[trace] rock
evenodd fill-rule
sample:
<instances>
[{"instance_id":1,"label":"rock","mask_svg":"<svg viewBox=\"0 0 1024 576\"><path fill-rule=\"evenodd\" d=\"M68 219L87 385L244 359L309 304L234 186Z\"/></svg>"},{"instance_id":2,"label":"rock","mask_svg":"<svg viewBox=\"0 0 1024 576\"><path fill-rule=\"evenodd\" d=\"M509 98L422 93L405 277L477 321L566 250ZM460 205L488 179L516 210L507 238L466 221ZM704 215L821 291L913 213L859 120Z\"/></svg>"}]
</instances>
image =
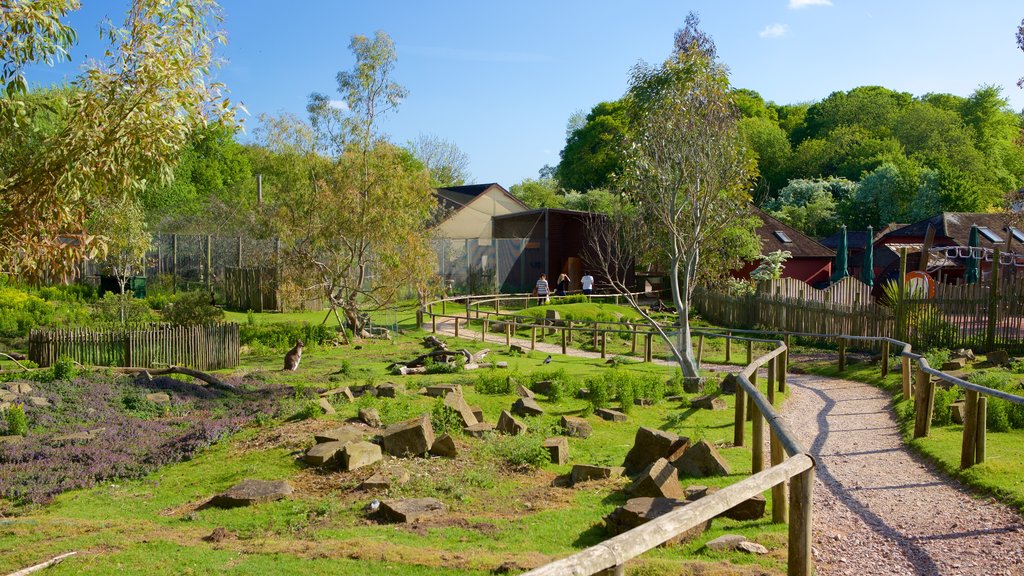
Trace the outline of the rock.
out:
<instances>
[{"instance_id":1,"label":"rock","mask_svg":"<svg viewBox=\"0 0 1024 576\"><path fill-rule=\"evenodd\" d=\"M483 409L480 407L470 407L478 423L479 422L484 422L484 418Z\"/></svg>"},{"instance_id":2,"label":"rock","mask_svg":"<svg viewBox=\"0 0 1024 576\"><path fill-rule=\"evenodd\" d=\"M374 474L360 485L360 488L366 490L375 490L380 489L385 490L389 489L394 485L403 485L411 479L410 473L405 468L398 468L385 471L381 471Z\"/></svg>"},{"instance_id":3,"label":"rock","mask_svg":"<svg viewBox=\"0 0 1024 576\"><path fill-rule=\"evenodd\" d=\"M273 481L246 479L220 494L213 497L210 501L210 505L223 508L246 506L283 499L292 494L294 488L285 480Z\"/></svg>"},{"instance_id":4,"label":"rock","mask_svg":"<svg viewBox=\"0 0 1024 576\"><path fill-rule=\"evenodd\" d=\"M627 454L623 463L627 475L638 474L658 460L663 458L670 462L677 460L686 450L690 444L689 439L672 433L645 427L639 427L636 433L633 446Z\"/></svg>"},{"instance_id":5,"label":"rock","mask_svg":"<svg viewBox=\"0 0 1024 576\"><path fill-rule=\"evenodd\" d=\"M307 451L303 458L304 462L312 466L321 466L335 459L338 453L346 447L347 443L336 441L330 441L316 444Z\"/></svg>"},{"instance_id":6,"label":"rock","mask_svg":"<svg viewBox=\"0 0 1024 576\"><path fill-rule=\"evenodd\" d=\"M377 396L383 398L395 398L397 395L397 386L393 383L388 382L377 386Z\"/></svg>"},{"instance_id":7,"label":"rock","mask_svg":"<svg viewBox=\"0 0 1024 576\"><path fill-rule=\"evenodd\" d=\"M585 387L579 389L576 394L576 398L581 399L585 399L589 398L590 394L590 389Z\"/></svg>"},{"instance_id":8,"label":"rock","mask_svg":"<svg viewBox=\"0 0 1024 576\"><path fill-rule=\"evenodd\" d=\"M443 457L454 458L457 456L457 448L453 438L450 435L446 434L435 440L429 452L434 455Z\"/></svg>"},{"instance_id":9,"label":"rock","mask_svg":"<svg viewBox=\"0 0 1024 576\"><path fill-rule=\"evenodd\" d=\"M47 398L39 396L32 396L27 398L27 404L33 407L38 408L44 408L52 406Z\"/></svg>"},{"instance_id":10,"label":"rock","mask_svg":"<svg viewBox=\"0 0 1024 576\"><path fill-rule=\"evenodd\" d=\"M960 370L964 368L966 364L966 360L963 358L955 358L950 360L943 363L941 367L941 371L953 371Z\"/></svg>"},{"instance_id":11,"label":"rock","mask_svg":"<svg viewBox=\"0 0 1024 576\"><path fill-rule=\"evenodd\" d=\"M462 396L462 390L461 385L453 384L441 384L439 385L431 385L426 387L426 395L433 397L445 397L450 393L455 392Z\"/></svg>"},{"instance_id":12,"label":"rock","mask_svg":"<svg viewBox=\"0 0 1024 576\"><path fill-rule=\"evenodd\" d=\"M6 389L0 389L0 402L12 402L16 399L17 395L14 393Z\"/></svg>"},{"instance_id":13,"label":"rock","mask_svg":"<svg viewBox=\"0 0 1024 576\"><path fill-rule=\"evenodd\" d=\"M340 442L344 444L362 439L363 434L359 429L348 426L343 426L314 434L314 438L317 443L334 442Z\"/></svg>"},{"instance_id":14,"label":"rock","mask_svg":"<svg viewBox=\"0 0 1024 576\"><path fill-rule=\"evenodd\" d=\"M481 422L475 425L467 427L462 430L470 437L481 439L495 430L495 424L491 423Z\"/></svg>"},{"instance_id":15,"label":"rock","mask_svg":"<svg viewBox=\"0 0 1024 576\"><path fill-rule=\"evenodd\" d=\"M355 395L351 388L347 386L329 390L320 394L321 398L325 399L334 396L342 396L350 403L355 401ZM367 387L363 387L364 392Z\"/></svg>"},{"instance_id":16,"label":"rock","mask_svg":"<svg viewBox=\"0 0 1024 576\"><path fill-rule=\"evenodd\" d=\"M719 385L720 393L727 394L736 394L736 389L739 385L735 374L730 373L725 375Z\"/></svg>"},{"instance_id":17,"label":"rock","mask_svg":"<svg viewBox=\"0 0 1024 576\"><path fill-rule=\"evenodd\" d=\"M382 433L382 443L384 451L395 456L420 455L427 453L434 442L434 434L429 416L424 415L390 426Z\"/></svg>"},{"instance_id":18,"label":"rock","mask_svg":"<svg viewBox=\"0 0 1024 576\"><path fill-rule=\"evenodd\" d=\"M965 407L965 400L958 400L950 404L950 414L952 422L961 425L964 423Z\"/></svg>"},{"instance_id":19,"label":"rock","mask_svg":"<svg viewBox=\"0 0 1024 576\"><path fill-rule=\"evenodd\" d=\"M509 353L522 354L526 354L527 350L520 345L512 344L509 348Z\"/></svg>"},{"instance_id":20,"label":"rock","mask_svg":"<svg viewBox=\"0 0 1024 576\"><path fill-rule=\"evenodd\" d=\"M595 410L594 414L605 420L615 422L624 422L627 420L627 416L623 413L615 410L604 408Z\"/></svg>"},{"instance_id":21,"label":"rock","mask_svg":"<svg viewBox=\"0 0 1024 576\"><path fill-rule=\"evenodd\" d=\"M745 536L730 534L726 534L709 541L704 546L710 550L717 551L726 551L735 550L739 544L746 541Z\"/></svg>"},{"instance_id":22,"label":"rock","mask_svg":"<svg viewBox=\"0 0 1024 576\"><path fill-rule=\"evenodd\" d=\"M508 367L508 362L506 361L499 361L495 363L495 367L499 369L507 369Z\"/></svg>"},{"instance_id":23,"label":"rock","mask_svg":"<svg viewBox=\"0 0 1024 576\"><path fill-rule=\"evenodd\" d=\"M683 377L683 388L684 392L692 394L695 393L700 393L704 392L705 384L704 379L700 377Z\"/></svg>"},{"instance_id":24,"label":"rock","mask_svg":"<svg viewBox=\"0 0 1024 576\"><path fill-rule=\"evenodd\" d=\"M986 359L988 363L994 366L1001 366L1008 365L1010 361L1010 358L1006 350L993 350L986 355Z\"/></svg>"},{"instance_id":25,"label":"rock","mask_svg":"<svg viewBox=\"0 0 1024 576\"><path fill-rule=\"evenodd\" d=\"M235 537L235 535L223 527L216 527L212 533L202 538L203 541L213 543L218 543Z\"/></svg>"},{"instance_id":26,"label":"rock","mask_svg":"<svg viewBox=\"0 0 1024 576\"><path fill-rule=\"evenodd\" d=\"M627 501L625 505L621 506L604 518L609 535L620 534L650 521L666 513L686 505L683 501L667 498L651 497L636 497ZM708 520L678 535L665 543L669 545L684 542L695 539L711 527L711 521Z\"/></svg>"},{"instance_id":27,"label":"rock","mask_svg":"<svg viewBox=\"0 0 1024 576\"><path fill-rule=\"evenodd\" d=\"M534 394L535 393L521 384L517 384L516 390L516 394L521 398L534 398Z\"/></svg>"},{"instance_id":28,"label":"rock","mask_svg":"<svg viewBox=\"0 0 1024 576\"><path fill-rule=\"evenodd\" d=\"M685 498L685 494L678 480L677 470L664 458L659 458L642 471L639 477L626 491L637 497L661 497L681 500Z\"/></svg>"},{"instance_id":29,"label":"rock","mask_svg":"<svg viewBox=\"0 0 1024 576\"><path fill-rule=\"evenodd\" d=\"M350 471L376 463L382 459L382 452L380 446L371 442L362 441L358 442L352 442L344 446L342 453L342 465L345 470Z\"/></svg>"},{"instance_id":30,"label":"rock","mask_svg":"<svg viewBox=\"0 0 1024 576\"><path fill-rule=\"evenodd\" d=\"M365 384L363 385L354 385L348 387L353 397L350 401L354 401L355 397L360 397L366 395L373 396L377 396L376 386L369 384ZM344 395L344 388L339 388L337 393ZM327 395L327 392L320 395L323 396ZM332 393L333 391L327 391Z\"/></svg>"},{"instance_id":31,"label":"rock","mask_svg":"<svg viewBox=\"0 0 1024 576\"><path fill-rule=\"evenodd\" d=\"M649 407L654 405L654 401L652 399L644 398L635 398L634 401L634 405L645 407Z\"/></svg>"},{"instance_id":32,"label":"rock","mask_svg":"<svg viewBox=\"0 0 1024 576\"><path fill-rule=\"evenodd\" d=\"M718 515L720 517L724 517L739 521L754 520L760 519L764 516L766 508L766 500L764 496L760 495L756 495L740 503L728 510Z\"/></svg>"},{"instance_id":33,"label":"rock","mask_svg":"<svg viewBox=\"0 0 1024 576\"><path fill-rule=\"evenodd\" d=\"M624 468L620 467L597 466L581 464L575 464L571 471L571 479L573 484L593 480L621 477L624 472Z\"/></svg>"},{"instance_id":34,"label":"rock","mask_svg":"<svg viewBox=\"0 0 1024 576\"><path fill-rule=\"evenodd\" d=\"M512 413L522 416L539 416L544 414L544 410L539 405L533 398L520 398L513 404L511 409Z\"/></svg>"},{"instance_id":35,"label":"rock","mask_svg":"<svg viewBox=\"0 0 1024 576\"><path fill-rule=\"evenodd\" d=\"M673 463L683 477L701 477L719 475L728 475L730 471L728 466L718 453L714 446L703 440L688 448L680 458Z\"/></svg>"},{"instance_id":36,"label":"rock","mask_svg":"<svg viewBox=\"0 0 1024 576\"><path fill-rule=\"evenodd\" d=\"M744 551L752 554L763 555L769 552L767 548L760 544L748 541L744 541L739 543L736 547L737 550Z\"/></svg>"},{"instance_id":37,"label":"rock","mask_svg":"<svg viewBox=\"0 0 1024 576\"><path fill-rule=\"evenodd\" d=\"M371 427L380 427L382 424L380 416L377 410L373 408L360 408L358 414L359 419Z\"/></svg>"},{"instance_id":38,"label":"rock","mask_svg":"<svg viewBox=\"0 0 1024 576\"><path fill-rule=\"evenodd\" d=\"M708 486L698 485L690 485L683 489L687 500L695 500L707 495L709 488Z\"/></svg>"},{"instance_id":39,"label":"rock","mask_svg":"<svg viewBox=\"0 0 1024 576\"><path fill-rule=\"evenodd\" d=\"M550 396L554 387L553 382L548 380L540 381L533 384L533 391L539 394L546 396Z\"/></svg>"},{"instance_id":40,"label":"rock","mask_svg":"<svg viewBox=\"0 0 1024 576\"><path fill-rule=\"evenodd\" d=\"M567 463L569 447L567 438L563 437L553 437L545 439L543 445L548 451L550 455L552 463L560 465Z\"/></svg>"},{"instance_id":41,"label":"rock","mask_svg":"<svg viewBox=\"0 0 1024 576\"><path fill-rule=\"evenodd\" d=\"M507 411L502 411L497 422L495 429L499 432L511 435L516 435L525 434L527 431L527 426L515 418Z\"/></svg>"},{"instance_id":42,"label":"rock","mask_svg":"<svg viewBox=\"0 0 1024 576\"><path fill-rule=\"evenodd\" d=\"M26 395L30 393L33 389L29 383L25 382L9 382L6 386L7 390L16 395Z\"/></svg>"},{"instance_id":43,"label":"rock","mask_svg":"<svg viewBox=\"0 0 1024 576\"><path fill-rule=\"evenodd\" d=\"M425 519L442 515L446 513L446 508L443 503L433 498L415 498L402 500L387 500L381 501L378 513L385 521L396 523L412 523Z\"/></svg>"},{"instance_id":44,"label":"rock","mask_svg":"<svg viewBox=\"0 0 1024 576\"><path fill-rule=\"evenodd\" d=\"M561 324L561 320L559 311L550 309L546 310L544 324L551 326L546 330L547 335L553 335L557 333L557 329L553 327Z\"/></svg>"},{"instance_id":45,"label":"rock","mask_svg":"<svg viewBox=\"0 0 1024 576\"><path fill-rule=\"evenodd\" d=\"M562 428L567 436L585 439L589 437L592 433L592 426L583 418L568 416L563 416L560 422Z\"/></svg>"},{"instance_id":46,"label":"rock","mask_svg":"<svg viewBox=\"0 0 1024 576\"><path fill-rule=\"evenodd\" d=\"M443 403L457 413L462 427L472 426L478 423L475 415L470 407L460 392L450 392L444 398Z\"/></svg>"},{"instance_id":47,"label":"rock","mask_svg":"<svg viewBox=\"0 0 1024 576\"><path fill-rule=\"evenodd\" d=\"M976 357L972 349L958 349L953 353L952 358L962 358L968 362L972 362L976 360Z\"/></svg>"},{"instance_id":48,"label":"rock","mask_svg":"<svg viewBox=\"0 0 1024 576\"><path fill-rule=\"evenodd\" d=\"M318 399L318 404L323 411L327 415L333 415L337 413L331 402L326 398L323 397Z\"/></svg>"},{"instance_id":49,"label":"rock","mask_svg":"<svg viewBox=\"0 0 1024 576\"><path fill-rule=\"evenodd\" d=\"M706 409L714 411L724 410L728 409L728 405L726 401L717 395L711 394L692 398L690 404L693 408Z\"/></svg>"},{"instance_id":50,"label":"rock","mask_svg":"<svg viewBox=\"0 0 1024 576\"><path fill-rule=\"evenodd\" d=\"M24 437L20 435L0 435L0 444L11 443L15 443L23 441Z\"/></svg>"},{"instance_id":51,"label":"rock","mask_svg":"<svg viewBox=\"0 0 1024 576\"><path fill-rule=\"evenodd\" d=\"M150 393L145 395L146 400L156 404L169 404L171 400L170 396L165 393Z\"/></svg>"}]
</instances>

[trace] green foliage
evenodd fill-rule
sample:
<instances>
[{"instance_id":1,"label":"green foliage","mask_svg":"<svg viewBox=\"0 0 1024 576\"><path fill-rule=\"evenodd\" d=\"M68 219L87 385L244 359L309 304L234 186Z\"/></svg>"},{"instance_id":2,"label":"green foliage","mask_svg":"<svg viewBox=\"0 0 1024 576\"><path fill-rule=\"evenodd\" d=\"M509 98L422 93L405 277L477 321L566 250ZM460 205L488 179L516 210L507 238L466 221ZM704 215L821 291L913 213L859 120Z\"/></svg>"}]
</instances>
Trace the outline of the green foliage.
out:
<instances>
[{"instance_id":1,"label":"green foliage","mask_svg":"<svg viewBox=\"0 0 1024 576\"><path fill-rule=\"evenodd\" d=\"M547 178L533 179L527 178L522 181L511 186L509 190L511 194L518 198L530 208L564 208L564 198L558 194L558 184L553 178Z\"/></svg>"},{"instance_id":2,"label":"green foliage","mask_svg":"<svg viewBox=\"0 0 1024 576\"><path fill-rule=\"evenodd\" d=\"M628 115L628 104L623 100L609 102L601 102L594 106L581 125L568 130L566 144L560 154L561 160L556 170L555 175L562 189L585 191L610 186L613 176L622 173L625 144L629 128Z\"/></svg>"},{"instance_id":3,"label":"green foliage","mask_svg":"<svg viewBox=\"0 0 1024 576\"><path fill-rule=\"evenodd\" d=\"M99 322L110 323L123 323L130 324L150 322L154 319L148 300L135 298L130 290L123 294L117 294L113 292L106 293L103 298L96 301L93 305L93 318Z\"/></svg>"},{"instance_id":4,"label":"green foliage","mask_svg":"<svg viewBox=\"0 0 1024 576\"><path fill-rule=\"evenodd\" d=\"M756 281L771 280L781 278L782 270L786 261L792 257L791 251L777 250L763 256L760 264L755 270L750 273L750 278Z\"/></svg>"},{"instance_id":5,"label":"green foliage","mask_svg":"<svg viewBox=\"0 0 1024 576\"><path fill-rule=\"evenodd\" d=\"M324 415L325 413L324 409L315 400L306 400L300 404L299 408L289 420L298 421L317 418Z\"/></svg>"},{"instance_id":6,"label":"green foliage","mask_svg":"<svg viewBox=\"0 0 1024 576\"><path fill-rule=\"evenodd\" d=\"M950 405L958 399L958 389L954 387L947 389L937 385L935 392L935 397L932 418L932 423L936 425L946 425L950 424L952 419L950 411Z\"/></svg>"},{"instance_id":7,"label":"green foliage","mask_svg":"<svg viewBox=\"0 0 1024 576\"><path fill-rule=\"evenodd\" d=\"M473 385L475 390L481 394L499 395L512 393L515 389L517 379L521 378L517 371L509 372L492 368L478 372Z\"/></svg>"},{"instance_id":8,"label":"green foliage","mask_svg":"<svg viewBox=\"0 0 1024 576\"><path fill-rule=\"evenodd\" d=\"M181 293L173 299L172 303L163 310L163 320L175 325L204 325L217 322L223 319L224 313L222 309L210 304L208 293L199 291Z\"/></svg>"},{"instance_id":9,"label":"green foliage","mask_svg":"<svg viewBox=\"0 0 1024 576\"><path fill-rule=\"evenodd\" d=\"M594 410L609 407L611 398L614 393L614 384L607 376L591 378L587 380L587 388L589 391L588 399Z\"/></svg>"},{"instance_id":10,"label":"green foliage","mask_svg":"<svg viewBox=\"0 0 1024 576\"><path fill-rule=\"evenodd\" d=\"M550 461L550 456L541 439L530 435L500 435L490 439L486 446L487 451L493 456L498 458L514 469L527 469L540 468Z\"/></svg>"},{"instance_id":11,"label":"green foliage","mask_svg":"<svg viewBox=\"0 0 1024 576\"><path fill-rule=\"evenodd\" d=\"M53 376L54 380L72 380L76 375L76 370L74 366L74 361L69 356L61 355L52 366Z\"/></svg>"},{"instance_id":12,"label":"green foliage","mask_svg":"<svg viewBox=\"0 0 1024 576\"><path fill-rule=\"evenodd\" d=\"M445 434L456 434L462 431L461 418L457 411L453 408L445 404L443 398L436 398L431 411L431 424L435 434L439 436Z\"/></svg>"},{"instance_id":13,"label":"green foliage","mask_svg":"<svg viewBox=\"0 0 1024 576\"><path fill-rule=\"evenodd\" d=\"M23 404L19 403L15 403L6 409L4 416L6 422L8 435L21 436L27 435L28 427L28 421L25 413Z\"/></svg>"},{"instance_id":14,"label":"green foliage","mask_svg":"<svg viewBox=\"0 0 1024 576\"><path fill-rule=\"evenodd\" d=\"M303 322L276 322L264 324L240 324L240 344L252 346L260 345L276 350L292 348L297 340L301 340L308 347L325 344L334 340L336 336L336 331L333 327L322 324L311 324Z\"/></svg>"},{"instance_id":15,"label":"green foliage","mask_svg":"<svg viewBox=\"0 0 1024 576\"><path fill-rule=\"evenodd\" d=\"M623 374L619 374L615 381L615 386L620 404L621 410L624 414L629 414L633 412L635 401L638 398L637 383L635 379L631 377L623 377Z\"/></svg>"},{"instance_id":16,"label":"green foliage","mask_svg":"<svg viewBox=\"0 0 1024 576\"><path fill-rule=\"evenodd\" d=\"M431 358L427 358L425 362L426 374L455 374L463 371L466 362L465 357L456 357L455 362L438 362Z\"/></svg>"}]
</instances>

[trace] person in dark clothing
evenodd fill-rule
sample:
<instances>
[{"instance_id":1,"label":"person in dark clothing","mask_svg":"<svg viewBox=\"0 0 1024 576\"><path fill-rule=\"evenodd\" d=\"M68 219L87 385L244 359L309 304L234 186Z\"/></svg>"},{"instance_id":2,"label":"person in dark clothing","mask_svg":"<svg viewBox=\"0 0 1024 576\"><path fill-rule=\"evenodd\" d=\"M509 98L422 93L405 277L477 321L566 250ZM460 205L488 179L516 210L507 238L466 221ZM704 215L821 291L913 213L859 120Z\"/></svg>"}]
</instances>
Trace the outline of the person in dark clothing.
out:
<instances>
[{"instance_id":1,"label":"person in dark clothing","mask_svg":"<svg viewBox=\"0 0 1024 576\"><path fill-rule=\"evenodd\" d=\"M566 273L561 273L556 284L556 290L555 295L559 296L563 296L567 295L569 289L570 283L570 279Z\"/></svg>"}]
</instances>

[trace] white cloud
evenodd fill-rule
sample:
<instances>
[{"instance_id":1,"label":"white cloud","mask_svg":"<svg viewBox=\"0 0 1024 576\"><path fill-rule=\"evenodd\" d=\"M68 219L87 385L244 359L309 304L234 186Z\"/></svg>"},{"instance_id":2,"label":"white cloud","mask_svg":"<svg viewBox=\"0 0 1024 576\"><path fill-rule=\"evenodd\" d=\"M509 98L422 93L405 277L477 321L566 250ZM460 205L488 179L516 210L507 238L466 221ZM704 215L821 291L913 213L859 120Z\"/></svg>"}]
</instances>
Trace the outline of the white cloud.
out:
<instances>
[{"instance_id":1,"label":"white cloud","mask_svg":"<svg viewBox=\"0 0 1024 576\"><path fill-rule=\"evenodd\" d=\"M758 35L762 38L779 38L784 36L787 34L788 30L787 26L783 24L772 24L765 27Z\"/></svg>"},{"instance_id":2,"label":"white cloud","mask_svg":"<svg viewBox=\"0 0 1024 576\"><path fill-rule=\"evenodd\" d=\"M791 9L799 9L810 6L832 6L832 0L789 0L789 5L787 6Z\"/></svg>"},{"instance_id":3,"label":"white cloud","mask_svg":"<svg viewBox=\"0 0 1024 576\"><path fill-rule=\"evenodd\" d=\"M329 100L329 107L344 111L348 111L349 109L347 103L341 100Z\"/></svg>"}]
</instances>

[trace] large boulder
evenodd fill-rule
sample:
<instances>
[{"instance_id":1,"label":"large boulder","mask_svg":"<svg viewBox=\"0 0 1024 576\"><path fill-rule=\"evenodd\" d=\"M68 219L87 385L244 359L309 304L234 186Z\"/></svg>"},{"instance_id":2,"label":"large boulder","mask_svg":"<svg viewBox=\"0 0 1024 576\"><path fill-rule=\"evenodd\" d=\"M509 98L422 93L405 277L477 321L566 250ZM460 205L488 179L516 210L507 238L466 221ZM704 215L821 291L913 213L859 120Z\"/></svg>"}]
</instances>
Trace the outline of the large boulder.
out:
<instances>
[{"instance_id":1,"label":"large boulder","mask_svg":"<svg viewBox=\"0 0 1024 576\"><path fill-rule=\"evenodd\" d=\"M472 409L465 400L461 392L450 392L444 398L443 403L457 413L462 427L467 427L475 425L478 421Z\"/></svg>"},{"instance_id":2,"label":"large boulder","mask_svg":"<svg viewBox=\"0 0 1024 576\"><path fill-rule=\"evenodd\" d=\"M527 426L514 417L507 411L502 411L500 415L495 429L499 432L511 435L519 435L527 433Z\"/></svg>"},{"instance_id":3,"label":"large boulder","mask_svg":"<svg viewBox=\"0 0 1024 576\"><path fill-rule=\"evenodd\" d=\"M445 434L437 439L436 439L429 452L434 455L443 457L454 458L457 456L457 448L453 438L449 434Z\"/></svg>"},{"instance_id":4,"label":"large boulder","mask_svg":"<svg viewBox=\"0 0 1024 576\"><path fill-rule=\"evenodd\" d=\"M314 438L317 443L338 442L345 444L349 442L357 441L363 439L363 434L359 429L347 426L343 426L314 434Z\"/></svg>"},{"instance_id":5,"label":"large boulder","mask_svg":"<svg viewBox=\"0 0 1024 576\"><path fill-rule=\"evenodd\" d=\"M385 398L395 398L397 395L397 385L391 382L387 382L377 386L376 391L378 397Z\"/></svg>"},{"instance_id":6,"label":"large boulder","mask_svg":"<svg viewBox=\"0 0 1024 576\"><path fill-rule=\"evenodd\" d=\"M639 427L636 433L633 446L627 454L623 463L627 474L632 475L639 473L656 461L663 458L670 462L677 460L689 446L689 439L672 433L645 427Z\"/></svg>"},{"instance_id":7,"label":"large boulder","mask_svg":"<svg viewBox=\"0 0 1024 576\"><path fill-rule=\"evenodd\" d=\"M616 467L600 466L581 464L577 464L573 466L570 475L573 484L587 481L621 477L625 470L621 467Z\"/></svg>"},{"instance_id":8,"label":"large boulder","mask_svg":"<svg viewBox=\"0 0 1024 576\"><path fill-rule=\"evenodd\" d=\"M342 456L343 468L349 471L364 467L376 463L382 459L382 452L380 446L371 442L361 441L347 444L342 451Z\"/></svg>"},{"instance_id":9,"label":"large boulder","mask_svg":"<svg viewBox=\"0 0 1024 576\"><path fill-rule=\"evenodd\" d=\"M728 405L726 401L717 395L712 394L691 398L690 403L691 407L701 409L716 411L724 410L728 409Z\"/></svg>"},{"instance_id":10,"label":"large boulder","mask_svg":"<svg viewBox=\"0 0 1024 576\"><path fill-rule=\"evenodd\" d=\"M431 385L426 387L426 395L433 397L444 397L453 392L458 393L461 397L462 393L461 385L455 384L440 384L438 385Z\"/></svg>"},{"instance_id":11,"label":"large boulder","mask_svg":"<svg viewBox=\"0 0 1024 576\"><path fill-rule=\"evenodd\" d=\"M567 438L563 437L554 437L545 439L543 446L548 450L552 463L561 465L566 463L568 459L569 444Z\"/></svg>"},{"instance_id":12,"label":"large boulder","mask_svg":"<svg viewBox=\"0 0 1024 576\"><path fill-rule=\"evenodd\" d=\"M331 441L316 444L307 451L303 457L304 462L312 466L321 466L335 459L339 452L344 449L347 443L338 441Z\"/></svg>"},{"instance_id":13,"label":"large boulder","mask_svg":"<svg viewBox=\"0 0 1024 576\"><path fill-rule=\"evenodd\" d=\"M527 388L521 384L517 384L516 389L516 394L521 398L535 398L534 392Z\"/></svg>"},{"instance_id":14,"label":"large boulder","mask_svg":"<svg viewBox=\"0 0 1024 576\"><path fill-rule=\"evenodd\" d=\"M993 366L1002 366L1010 364L1010 358L1006 350L993 350L986 355L986 359L989 364Z\"/></svg>"},{"instance_id":15,"label":"large boulder","mask_svg":"<svg viewBox=\"0 0 1024 576\"><path fill-rule=\"evenodd\" d=\"M213 497L210 501L210 505L223 508L246 506L283 499L292 494L294 488L286 481L273 481L246 479L220 494Z\"/></svg>"},{"instance_id":16,"label":"large boulder","mask_svg":"<svg viewBox=\"0 0 1024 576\"><path fill-rule=\"evenodd\" d=\"M326 415L333 415L337 413L334 407L331 403L326 397L318 398L318 403L319 407L323 410Z\"/></svg>"},{"instance_id":17,"label":"large boulder","mask_svg":"<svg viewBox=\"0 0 1024 576\"><path fill-rule=\"evenodd\" d=\"M624 422L627 420L627 416L623 413L618 411L606 408L603 408L595 410L594 414L607 421L616 422Z\"/></svg>"},{"instance_id":18,"label":"large boulder","mask_svg":"<svg viewBox=\"0 0 1024 576\"><path fill-rule=\"evenodd\" d=\"M434 443L435 438L429 415L424 415L390 426L382 433L382 445L385 452L395 456L418 455L426 454Z\"/></svg>"},{"instance_id":19,"label":"large boulder","mask_svg":"<svg viewBox=\"0 0 1024 576\"><path fill-rule=\"evenodd\" d=\"M539 416L544 414L544 410L539 405L533 397L523 397L515 401L511 409L512 413L522 416Z\"/></svg>"},{"instance_id":20,"label":"large boulder","mask_svg":"<svg viewBox=\"0 0 1024 576\"><path fill-rule=\"evenodd\" d=\"M463 429L464 433L471 437L481 439L495 430L495 424L486 422L481 422L475 425L467 427Z\"/></svg>"},{"instance_id":21,"label":"large boulder","mask_svg":"<svg viewBox=\"0 0 1024 576\"><path fill-rule=\"evenodd\" d=\"M583 418L568 416L563 416L560 421L562 429L567 436L585 439L589 437L592 433L592 426Z\"/></svg>"},{"instance_id":22,"label":"large boulder","mask_svg":"<svg viewBox=\"0 0 1024 576\"><path fill-rule=\"evenodd\" d=\"M374 408L361 408L358 412L358 416L361 421L372 427L380 427L382 424L381 418L378 411Z\"/></svg>"},{"instance_id":23,"label":"large boulder","mask_svg":"<svg viewBox=\"0 0 1024 576\"><path fill-rule=\"evenodd\" d=\"M29 383L25 382L9 382L6 386L7 390L16 395L26 395L32 392L32 387Z\"/></svg>"},{"instance_id":24,"label":"large boulder","mask_svg":"<svg viewBox=\"0 0 1024 576\"><path fill-rule=\"evenodd\" d=\"M617 535L644 524L660 516L686 505L685 501L675 499L655 497L638 497L631 499L605 517L606 529L610 535ZM710 528L712 521L708 520L674 537L665 543L667 545L680 543L695 539Z\"/></svg>"},{"instance_id":25,"label":"large boulder","mask_svg":"<svg viewBox=\"0 0 1024 576\"><path fill-rule=\"evenodd\" d=\"M720 393L727 394L735 394L736 390L739 385L736 375L731 373L725 375L719 385Z\"/></svg>"},{"instance_id":26,"label":"large boulder","mask_svg":"<svg viewBox=\"0 0 1024 576\"><path fill-rule=\"evenodd\" d=\"M402 500L385 500L381 502L378 515L386 521L396 523L413 523L425 519L442 515L446 513L446 508L442 502L433 498L414 498Z\"/></svg>"},{"instance_id":27,"label":"large boulder","mask_svg":"<svg viewBox=\"0 0 1024 576\"><path fill-rule=\"evenodd\" d=\"M717 451L714 446L705 441L701 440L687 449L681 457L673 463L683 477L699 477L723 475L728 475L730 471L727 464Z\"/></svg>"},{"instance_id":28,"label":"large boulder","mask_svg":"<svg viewBox=\"0 0 1024 576\"><path fill-rule=\"evenodd\" d=\"M632 495L638 497L660 497L681 500L686 497L678 478L677 471L665 458L659 458L645 469L627 490Z\"/></svg>"}]
</instances>

